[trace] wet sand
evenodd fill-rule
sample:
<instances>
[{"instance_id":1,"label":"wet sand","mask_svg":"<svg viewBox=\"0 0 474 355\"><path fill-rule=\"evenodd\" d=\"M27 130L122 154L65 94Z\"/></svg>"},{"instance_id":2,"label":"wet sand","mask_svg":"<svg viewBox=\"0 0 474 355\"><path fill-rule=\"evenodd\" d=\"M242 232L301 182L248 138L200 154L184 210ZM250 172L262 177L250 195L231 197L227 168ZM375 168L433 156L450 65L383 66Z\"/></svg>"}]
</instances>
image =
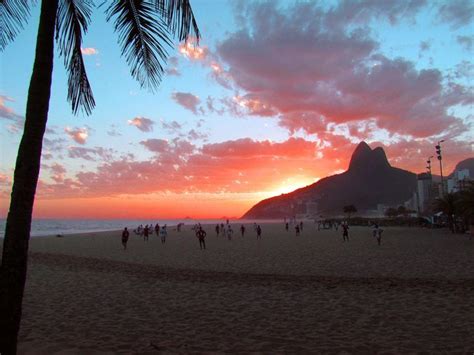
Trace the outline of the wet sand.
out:
<instances>
[{"instance_id":1,"label":"wet sand","mask_svg":"<svg viewBox=\"0 0 474 355\"><path fill-rule=\"evenodd\" d=\"M243 239L236 229L232 241L216 236L212 226L207 227L206 250L201 251L197 240L188 226L181 232L171 230L164 246L154 234L147 243L132 233L127 250L122 250L119 231L75 236L32 238L30 246L30 261L20 337L20 353L37 354L131 353L248 352L273 353L349 353L472 352L474 347L474 240L445 231L410 228L386 228L379 248L369 228L351 227L349 243L342 243L342 231L317 231L314 225L306 225L301 236L297 238L293 231L287 233L280 224L263 225L263 238L258 241L251 225Z\"/></svg>"}]
</instances>

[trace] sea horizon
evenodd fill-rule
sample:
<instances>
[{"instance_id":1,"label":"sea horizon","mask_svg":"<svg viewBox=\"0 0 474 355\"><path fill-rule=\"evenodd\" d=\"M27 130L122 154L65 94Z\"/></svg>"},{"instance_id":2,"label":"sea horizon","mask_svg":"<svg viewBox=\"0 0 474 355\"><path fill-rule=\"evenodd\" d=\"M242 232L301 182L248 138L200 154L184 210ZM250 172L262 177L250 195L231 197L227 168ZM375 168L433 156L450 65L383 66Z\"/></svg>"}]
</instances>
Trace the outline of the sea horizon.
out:
<instances>
[{"instance_id":1,"label":"sea horizon","mask_svg":"<svg viewBox=\"0 0 474 355\"><path fill-rule=\"evenodd\" d=\"M33 218L32 223L30 237L48 236L60 234L64 235L118 230L125 228L134 229L140 225L153 224L159 223L161 226L165 224L171 227L175 226L179 223L184 223L184 225L192 225L197 223L206 224L226 223L226 218L188 218L181 218L155 219L149 218L133 219L113 218L106 219L96 218ZM3 238L5 233L6 218L0 218L0 238ZM229 218L229 221L241 223L252 223L258 220L252 219L248 219ZM257 221L260 223L269 223L279 221L278 219L266 219Z\"/></svg>"}]
</instances>

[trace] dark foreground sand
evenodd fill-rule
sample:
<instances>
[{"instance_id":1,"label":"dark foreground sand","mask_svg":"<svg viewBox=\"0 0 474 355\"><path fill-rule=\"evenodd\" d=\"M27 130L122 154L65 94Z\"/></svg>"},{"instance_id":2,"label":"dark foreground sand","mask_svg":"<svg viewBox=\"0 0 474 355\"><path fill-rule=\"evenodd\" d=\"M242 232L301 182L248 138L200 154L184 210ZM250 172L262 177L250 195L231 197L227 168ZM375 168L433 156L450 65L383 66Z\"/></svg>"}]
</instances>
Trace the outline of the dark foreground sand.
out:
<instances>
[{"instance_id":1,"label":"dark foreground sand","mask_svg":"<svg viewBox=\"0 0 474 355\"><path fill-rule=\"evenodd\" d=\"M120 232L99 233L79 236L35 238L31 241L29 270L20 338L20 353L36 354L145 353L233 352L244 353L411 353L415 352L470 353L474 352L474 240L437 230L386 228L382 246L378 247L368 228L351 228L351 242L342 244L341 231L318 231L308 225L300 238L285 232L281 225L263 225L263 240L257 241L251 226L243 239L236 233L232 241L217 237L208 226L207 251L202 251L189 228L182 232L171 231L166 244L162 245L155 235L146 243L139 237L131 236L128 251L121 250Z\"/></svg>"}]
</instances>

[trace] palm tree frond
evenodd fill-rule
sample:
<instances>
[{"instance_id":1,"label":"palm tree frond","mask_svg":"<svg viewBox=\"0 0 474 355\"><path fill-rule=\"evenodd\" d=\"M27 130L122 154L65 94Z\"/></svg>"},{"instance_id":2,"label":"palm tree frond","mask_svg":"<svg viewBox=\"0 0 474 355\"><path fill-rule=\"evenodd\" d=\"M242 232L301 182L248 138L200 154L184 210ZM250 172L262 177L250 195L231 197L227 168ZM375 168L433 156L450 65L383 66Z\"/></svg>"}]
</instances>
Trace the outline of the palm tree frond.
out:
<instances>
[{"instance_id":1,"label":"palm tree frond","mask_svg":"<svg viewBox=\"0 0 474 355\"><path fill-rule=\"evenodd\" d=\"M117 0L106 9L108 22L111 18L116 16L115 23L115 30L119 36L119 42L122 47L122 53L125 57L127 62L131 68L131 75L139 82L142 87L146 87L150 89L154 89L158 87L164 72L164 65L168 56L167 52L164 45L171 47L172 45L170 33L161 16L151 2L139 0Z\"/></svg>"},{"instance_id":2,"label":"palm tree frond","mask_svg":"<svg viewBox=\"0 0 474 355\"><path fill-rule=\"evenodd\" d=\"M0 51L3 51L10 42L13 41L16 36L23 28L30 14L30 7L29 0L0 0Z\"/></svg>"},{"instance_id":3,"label":"palm tree frond","mask_svg":"<svg viewBox=\"0 0 474 355\"><path fill-rule=\"evenodd\" d=\"M64 64L69 73L68 80L68 100L71 104L73 113L76 114L80 109L89 115L95 106L95 102L86 71L81 51L82 34L87 32L93 5L92 0L61 0L59 5L56 26L56 40L58 43L60 55L64 56Z\"/></svg>"},{"instance_id":4,"label":"palm tree frond","mask_svg":"<svg viewBox=\"0 0 474 355\"><path fill-rule=\"evenodd\" d=\"M173 34L177 34L180 41L187 40L192 34L195 38L198 45L200 37L200 32L190 4L189 0L155 0L155 8L162 13L162 15L166 20L168 28Z\"/></svg>"}]
</instances>

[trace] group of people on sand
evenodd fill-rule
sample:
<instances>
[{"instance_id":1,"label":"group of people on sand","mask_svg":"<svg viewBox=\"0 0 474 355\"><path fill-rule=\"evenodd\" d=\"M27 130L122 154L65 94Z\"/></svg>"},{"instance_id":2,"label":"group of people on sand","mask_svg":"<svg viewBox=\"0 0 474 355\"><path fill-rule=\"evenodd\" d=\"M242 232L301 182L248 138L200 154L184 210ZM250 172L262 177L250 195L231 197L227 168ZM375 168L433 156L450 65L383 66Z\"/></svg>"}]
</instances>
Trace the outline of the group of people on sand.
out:
<instances>
[{"instance_id":1,"label":"group of people on sand","mask_svg":"<svg viewBox=\"0 0 474 355\"><path fill-rule=\"evenodd\" d=\"M161 227L157 222L154 227L153 224L142 226L144 225L140 225L135 229L133 230L135 234L139 236L143 236L143 241L148 241L151 234L152 236L154 232L158 236L159 236L162 244L165 244L168 233L167 229L167 225L165 224ZM122 243L124 250L126 250L129 237L130 233L126 226L122 232ZM177 229L179 232L182 224L178 224Z\"/></svg>"},{"instance_id":2,"label":"group of people on sand","mask_svg":"<svg viewBox=\"0 0 474 355\"><path fill-rule=\"evenodd\" d=\"M143 226L143 225L138 226L134 231L137 235L143 236L144 241L148 241L149 235L152 235L154 231L160 237L162 245L166 243L167 233L167 224L163 225L162 227L157 223L154 227L152 224ZM215 228L216 235L218 238L221 234L231 242L234 232L232 226L227 219L227 224L221 223L216 225ZM205 251L206 247L205 240L207 234L203 227L198 223L192 227L199 242L200 249ZM331 222L331 228L335 228L336 232L340 226L342 231L343 242L349 242L349 225L347 221L343 221L341 222ZM285 218L285 229L288 233L290 227L290 223L294 224L295 234L296 236L300 236L300 234L303 230L304 225L303 221L297 222L292 218L289 223ZM377 243L380 247L381 243L383 230L377 223L373 223L372 228L372 235L377 241ZM127 244L130 234L127 228L125 228L122 233L122 243L124 250L127 248ZM257 239L261 239L262 233L262 229L260 225L254 222L253 226ZM241 224L240 228L241 237L244 237L246 230L245 224ZM183 224L181 223L177 225L177 230L180 231ZM320 230L320 221L318 224L318 230Z\"/></svg>"},{"instance_id":3,"label":"group of people on sand","mask_svg":"<svg viewBox=\"0 0 474 355\"><path fill-rule=\"evenodd\" d=\"M381 244L383 229L379 227L378 223L374 223L373 226L372 232L372 236L376 239L379 246L381 245ZM343 242L349 241L349 226L346 220L340 224L343 232L342 234L343 238Z\"/></svg>"},{"instance_id":4,"label":"group of people on sand","mask_svg":"<svg viewBox=\"0 0 474 355\"><path fill-rule=\"evenodd\" d=\"M333 229L338 232L339 226L342 230L343 242L349 241L349 226L348 221L334 221L330 220L318 221L315 220L315 224L317 224L317 230L326 229ZM284 222L285 230L288 232L290 228L290 224L294 224L295 234L296 236L300 236L300 234L303 230L303 221L297 222L295 218L284 218ZM382 236L383 230L377 223L373 223L372 235L376 239L379 246L381 245Z\"/></svg>"},{"instance_id":5,"label":"group of people on sand","mask_svg":"<svg viewBox=\"0 0 474 355\"><path fill-rule=\"evenodd\" d=\"M221 224L217 224L215 227L216 237L219 237L221 233L225 238L226 236L229 241L231 240L234 233L234 231L230 223L226 223L226 225L225 226L222 222ZM257 238L257 239L261 239L262 231L262 230L261 226L254 223L254 231L256 232ZM239 228L241 236L242 237L244 237L246 232L246 228L244 224L241 224L240 228Z\"/></svg>"}]
</instances>

